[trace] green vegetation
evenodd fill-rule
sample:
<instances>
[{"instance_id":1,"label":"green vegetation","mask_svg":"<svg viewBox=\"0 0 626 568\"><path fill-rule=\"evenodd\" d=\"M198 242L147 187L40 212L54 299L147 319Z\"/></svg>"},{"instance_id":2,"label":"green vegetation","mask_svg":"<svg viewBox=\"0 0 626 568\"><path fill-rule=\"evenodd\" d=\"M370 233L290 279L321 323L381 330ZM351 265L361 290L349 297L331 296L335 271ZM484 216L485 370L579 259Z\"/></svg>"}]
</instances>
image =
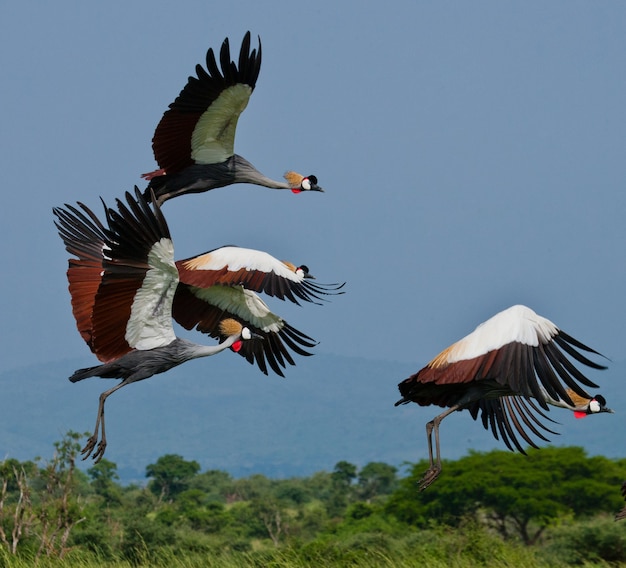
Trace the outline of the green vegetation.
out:
<instances>
[{"instance_id":1,"label":"green vegetation","mask_svg":"<svg viewBox=\"0 0 626 568\"><path fill-rule=\"evenodd\" d=\"M201 472L199 464L168 453L146 467L147 485L120 486L115 463L104 459L84 473L75 468L81 436L70 431L55 447L53 459L22 462L8 459L0 463L0 566L91 566L243 567L288 566L421 567L615 565L626 564L626 523L613 522L613 514L623 506L619 489L626 471L626 461L587 456L581 447L545 448L525 456L502 451L474 452L458 460L446 462L440 479L422 494L416 488L427 463L413 464L403 477L394 466L374 461L360 468L346 461L338 462L332 472L319 472L309 477L274 480L258 474L238 479L218 469Z\"/></svg>"}]
</instances>

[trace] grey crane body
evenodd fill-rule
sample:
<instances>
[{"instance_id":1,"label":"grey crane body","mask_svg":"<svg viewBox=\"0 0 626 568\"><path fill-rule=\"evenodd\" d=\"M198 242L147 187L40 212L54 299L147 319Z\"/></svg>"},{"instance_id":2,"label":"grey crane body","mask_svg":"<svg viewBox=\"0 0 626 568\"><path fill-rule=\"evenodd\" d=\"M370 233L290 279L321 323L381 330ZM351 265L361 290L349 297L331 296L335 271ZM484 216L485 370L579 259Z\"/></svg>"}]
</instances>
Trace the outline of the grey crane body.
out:
<instances>
[{"instance_id":1,"label":"grey crane body","mask_svg":"<svg viewBox=\"0 0 626 568\"><path fill-rule=\"evenodd\" d=\"M402 398L395 403L396 406L413 402L421 406L437 405L443 407L454 407L458 410L465 410L478 400L497 399L503 396L516 395L531 395L531 393L521 393L514 390L507 384L503 384L494 379L485 379L485 380L467 383L448 384L442 385L434 383L401 383L400 387Z\"/></svg>"},{"instance_id":2,"label":"grey crane body","mask_svg":"<svg viewBox=\"0 0 626 568\"><path fill-rule=\"evenodd\" d=\"M178 337L168 345L148 350L132 350L115 361L92 367L77 370L70 378L71 383L92 377L124 379L122 384L128 384L149 378L154 375L165 372L187 361L197 358L209 356L220 352L229 347L237 340L239 336L231 336L217 345L201 345Z\"/></svg>"},{"instance_id":3,"label":"grey crane body","mask_svg":"<svg viewBox=\"0 0 626 568\"><path fill-rule=\"evenodd\" d=\"M274 189L287 189L296 190L288 182L271 179L260 172L247 160L238 154L234 154L221 163L203 164L194 164L177 173L157 176L151 179L149 184L144 193L144 197L149 200L153 191L159 205L172 198L181 195L191 193L200 193L234 184L252 184ZM316 191L324 191L313 182L311 190ZM308 179L316 179L313 175Z\"/></svg>"}]
</instances>

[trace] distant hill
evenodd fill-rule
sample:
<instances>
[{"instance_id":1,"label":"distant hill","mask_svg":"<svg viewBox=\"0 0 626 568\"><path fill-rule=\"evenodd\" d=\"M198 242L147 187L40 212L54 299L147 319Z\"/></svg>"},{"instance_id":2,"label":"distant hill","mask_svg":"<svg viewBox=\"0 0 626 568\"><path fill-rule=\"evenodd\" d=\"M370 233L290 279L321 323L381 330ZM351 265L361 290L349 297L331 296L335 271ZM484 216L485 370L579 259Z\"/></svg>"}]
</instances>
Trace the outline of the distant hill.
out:
<instances>
[{"instance_id":1,"label":"distant hill","mask_svg":"<svg viewBox=\"0 0 626 568\"><path fill-rule=\"evenodd\" d=\"M439 408L421 408L416 405L392 406L398 398L397 383L418 369L420 365L322 354L297 361L298 366L288 369L287 378L265 376L233 354L227 353L208 359L193 361L164 374L126 387L109 398L106 409L108 442L106 457L117 464L123 482L144 481L146 466L165 453L175 453L198 461L204 469L223 469L237 477L259 472L272 477L304 476L320 470L331 471L337 461L346 460L360 466L372 461L381 461L398 466L427 457L425 423L438 413ZM69 430L89 432L94 425L99 393L116 384L112 380L90 379L73 385L66 379L76 368L95 363L90 358L20 368L0 373L0 457L14 457L21 460L52 456L52 443ZM549 415L562 424L555 427L562 435L553 437L555 445L582 445L592 454L620 457L626 455L624 443L626 396L623 380L626 363L611 363L610 371L593 373L592 378L603 385L601 391L617 414L575 420L570 413L556 409ZM457 458L472 450L506 449L465 412L449 417L440 428L443 458Z\"/></svg>"}]
</instances>

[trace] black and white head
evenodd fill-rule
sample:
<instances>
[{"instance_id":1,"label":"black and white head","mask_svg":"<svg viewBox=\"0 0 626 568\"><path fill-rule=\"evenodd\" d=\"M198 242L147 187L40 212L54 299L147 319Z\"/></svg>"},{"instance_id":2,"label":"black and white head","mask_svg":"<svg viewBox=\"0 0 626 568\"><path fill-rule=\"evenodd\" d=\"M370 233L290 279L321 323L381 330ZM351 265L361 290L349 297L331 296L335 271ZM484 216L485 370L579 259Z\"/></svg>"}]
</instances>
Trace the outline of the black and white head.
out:
<instances>
[{"instance_id":1,"label":"black and white head","mask_svg":"<svg viewBox=\"0 0 626 568\"><path fill-rule=\"evenodd\" d=\"M312 191L325 192L318 184L317 176L313 175L303 176L294 171L290 171L284 174L284 177L289 184L293 193L297 193L309 191Z\"/></svg>"},{"instance_id":2,"label":"black and white head","mask_svg":"<svg viewBox=\"0 0 626 568\"><path fill-rule=\"evenodd\" d=\"M315 279L315 277L311 274L310 273L308 266L304 265L300 265L302 266L297 267L295 271L295 273L303 278Z\"/></svg>"},{"instance_id":3,"label":"black and white head","mask_svg":"<svg viewBox=\"0 0 626 568\"><path fill-rule=\"evenodd\" d=\"M606 406L606 399L601 395L597 393L590 401L588 407L588 414L593 414L603 412L614 413L614 411Z\"/></svg>"},{"instance_id":4,"label":"black and white head","mask_svg":"<svg viewBox=\"0 0 626 568\"><path fill-rule=\"evenodd\" d=\"M251 331L247 326L243 326L240 322L232 318L228 318L221 321L219 325L220 333L224 338L235 337L235 342L231 345L231 349L236 352L240 351L242 346L242 342L254 339L262 338L261 336Z\"/></svg>"},{"instance_id":5,"label":"black and white head","mask_svg":"<svg viewBox=\"0 0 626 568\"><path fill-rule=\"evenodd\" d=\"M575 418L583 418L589 415L594 414L605 412L608 413L614 413L614 411L606 406L606 400L600 393L591 398L588 402L585 409L575 412Z\"/></svg>"}]
</instances>

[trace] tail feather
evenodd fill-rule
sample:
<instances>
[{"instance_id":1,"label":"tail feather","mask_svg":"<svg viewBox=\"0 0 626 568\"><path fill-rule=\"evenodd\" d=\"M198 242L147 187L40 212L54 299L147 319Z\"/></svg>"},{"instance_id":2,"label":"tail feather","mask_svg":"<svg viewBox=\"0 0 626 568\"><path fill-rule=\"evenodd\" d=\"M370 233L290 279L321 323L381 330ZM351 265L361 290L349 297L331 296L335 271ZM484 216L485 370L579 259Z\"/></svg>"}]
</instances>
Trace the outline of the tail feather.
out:
<instances>
[{"instance_id":1,"label":"tail feather","mask_svg":"<svg viewBox=\"0 0 626 568\"><path fill-rule=\"evenodd\" d=\"M147 202L150 203L152 200L152 192L154 192L154 196L158 199L167 191L167 184L171 176L164 175L160 175L155 177L151 179L146 189L144 190L143 195Z\"/></svg>"},{"instance_id":2,"label":"tail feather","mask_svg":"<svg viewBox=\"0 0 626 568\"><path fill-rule=\"evenodd\" d=\"M72 383L74 383L84 379L92 377L97 376L97 371L102 365L90 367L76 370L73 374L69 379Z\"/></svg>"}]
</instances>

